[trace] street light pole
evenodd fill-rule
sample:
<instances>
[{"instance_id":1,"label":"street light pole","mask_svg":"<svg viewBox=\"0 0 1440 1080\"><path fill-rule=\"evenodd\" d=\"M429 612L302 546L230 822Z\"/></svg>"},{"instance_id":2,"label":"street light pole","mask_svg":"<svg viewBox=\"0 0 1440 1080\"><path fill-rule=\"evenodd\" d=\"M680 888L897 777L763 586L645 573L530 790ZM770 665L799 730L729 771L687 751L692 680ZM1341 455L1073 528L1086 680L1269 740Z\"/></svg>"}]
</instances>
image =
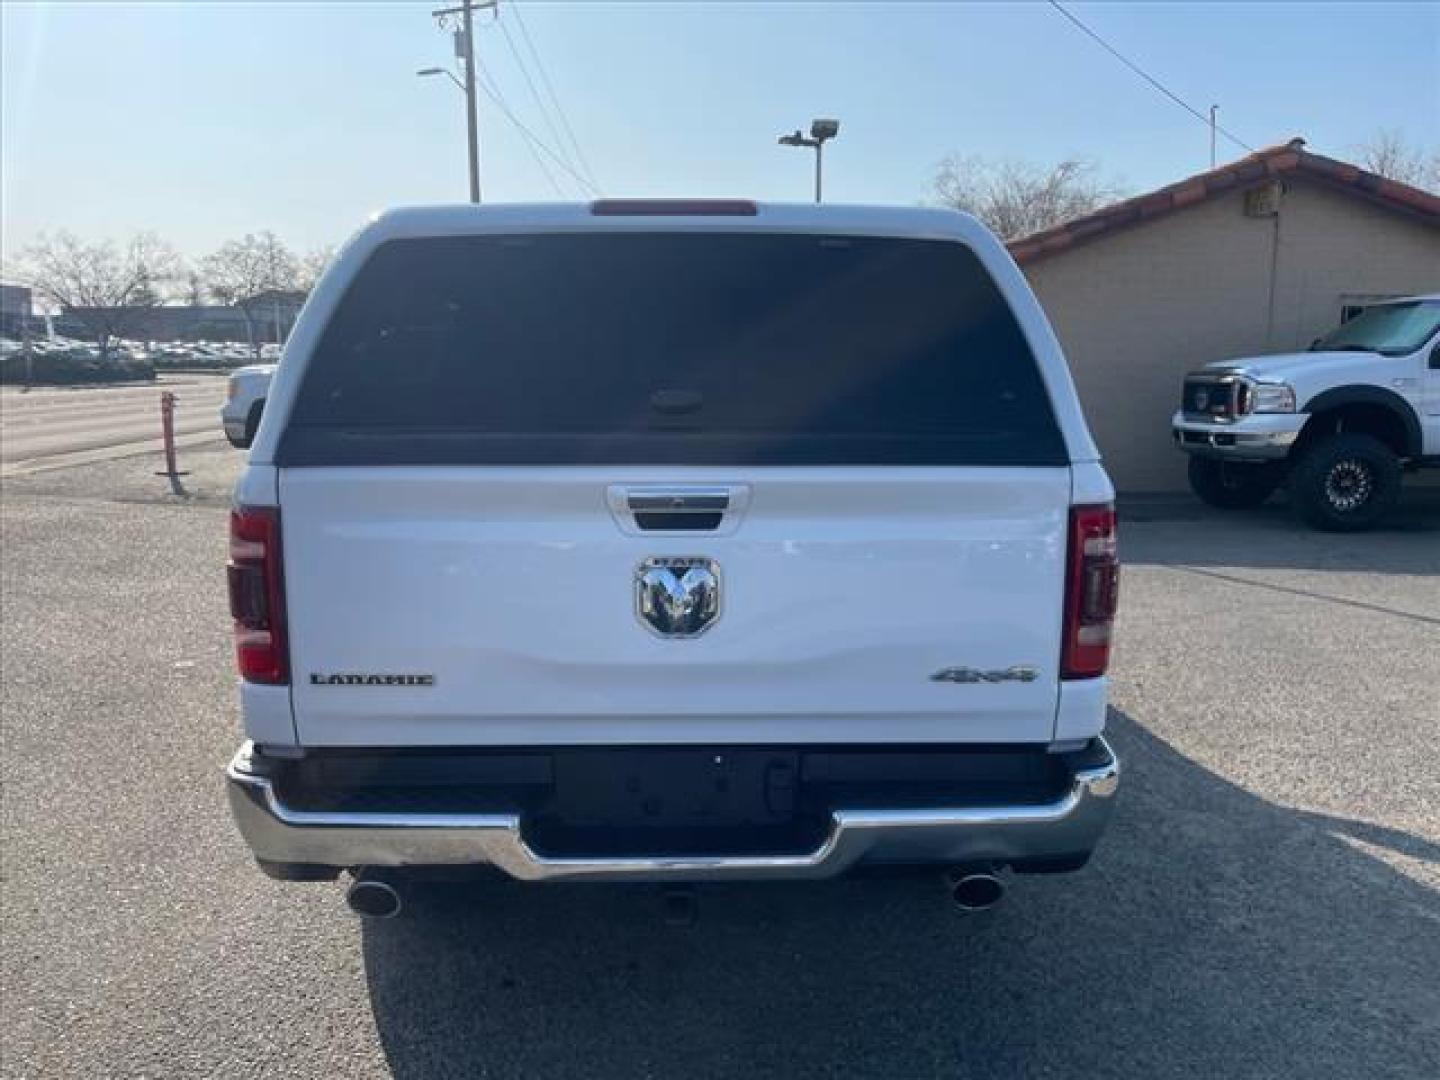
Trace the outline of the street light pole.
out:
<instances>
[{"instance_id":1,"label":"street light pole","mask_svg":"<svg viewBox=\"0 0 1440 1080\"><path fill-rule=\"evenodd\" d=\"M782 145L800 147L812 147L815 151L814 201L818 204L822 201L823 148L824 143L838 134L839 122L834 120L819 119L812 121L810 137L804 137L798 129L792 134L779 137L778 142Z\"/></svg>"},{"instance_id":2,"label":"street light pole","mask_svg":"<svg viewBox=\"0 0 1440 1080\"><path fill-rule=\"evenodd\" d=\"M470 202L477 204L481 202L479 150L478 113L476 94L476 74L473 31L473 12L478 10L496 7L498 0L462 0L459 6L433 11L432 16L440 20L459 15L462 24L456 38L456 53L464 67L464 79L458 81L466 99L466 114ZM450 74L442 69L427 69L418 74Z\"/></svg>"},{"instance_id":3,"label":"street light pole","mask_svg":"<svg viewBox=\"0 0 1440 1080\"><path fill-rule=\"evenodd\" d=\"M477 204L481 201L479 166L478 125L473 30L473 15L472 4L467 0L462 5L462 29L465 51L464 64L468 146L469 192L471 202Z\"/></svg>"}]
</instances>

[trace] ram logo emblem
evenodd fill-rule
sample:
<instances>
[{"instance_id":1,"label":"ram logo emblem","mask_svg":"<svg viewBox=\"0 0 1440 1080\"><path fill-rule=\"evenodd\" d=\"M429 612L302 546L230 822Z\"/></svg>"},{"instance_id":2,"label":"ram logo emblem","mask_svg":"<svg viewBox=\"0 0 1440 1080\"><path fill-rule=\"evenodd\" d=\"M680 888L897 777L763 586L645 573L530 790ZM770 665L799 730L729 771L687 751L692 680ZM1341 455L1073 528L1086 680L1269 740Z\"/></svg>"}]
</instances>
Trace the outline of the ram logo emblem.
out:
<instances>
[{"instance_id":1,"label":"ram logo emblem","mask_svg":"<svg viewBox=\"0 0 1440 1080\"><path fill-rule=\"evenodd\" d=\"M636 568L634 580L636 615L645 626L660 636L682 638L693 637L703 632L717 619L720 612L720 573L718 565L711 559L703 557L655 557L645 560Z\"/></svg>"}]
</instances>

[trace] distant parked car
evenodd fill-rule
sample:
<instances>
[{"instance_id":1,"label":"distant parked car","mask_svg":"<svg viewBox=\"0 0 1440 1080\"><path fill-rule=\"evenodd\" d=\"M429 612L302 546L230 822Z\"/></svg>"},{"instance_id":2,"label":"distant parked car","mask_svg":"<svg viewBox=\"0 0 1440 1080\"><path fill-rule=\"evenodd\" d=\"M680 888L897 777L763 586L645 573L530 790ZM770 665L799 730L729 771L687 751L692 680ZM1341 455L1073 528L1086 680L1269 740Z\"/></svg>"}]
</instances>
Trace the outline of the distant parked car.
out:
<instances>
[{"instance_id":1,"label":"distant parked car","mask_svg":"<svg viewBox=\"0 0 1440 1080\"><path fill-rule=\"evenodd\" d=\"M1184 377L1181 408L1171 420L1175 442L1188 454L1191 489L1206 503L1223 508L1258 507L1284 482L1298 515L1314 527L1336 531L1356 531L1375 525L1398 498L1403 470L1440 466L1440 298L1439 294L1377 303L1316 341L1309 351L1213 363Z\"/></svg>"},{"instance_id":2,"label":"distant parked car","mask_svg":"<svg viewBox=\"0 0 1440 1080\"><path fill-rule=\"evenodd\" d=\"M252 443L259 424L270 382L277 364L257 364L238 368L230 374L227 387L227 397L221 411L222 425L228 440L237 448L248 449Z\"/></svg>"}]
</instances>

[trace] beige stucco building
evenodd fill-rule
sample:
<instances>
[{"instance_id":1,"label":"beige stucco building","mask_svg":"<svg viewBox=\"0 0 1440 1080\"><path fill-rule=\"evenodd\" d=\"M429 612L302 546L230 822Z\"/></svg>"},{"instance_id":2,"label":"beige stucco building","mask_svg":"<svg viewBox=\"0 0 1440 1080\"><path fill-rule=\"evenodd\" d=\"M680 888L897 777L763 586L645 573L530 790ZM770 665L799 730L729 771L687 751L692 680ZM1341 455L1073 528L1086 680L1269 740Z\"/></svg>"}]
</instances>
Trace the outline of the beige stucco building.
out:
<instances>
[{"instance_id":1,"label":"beige stucco building","mask_svg":"<svg viewBox=\"0 0 1440 1080\"><path fill-rule=\"evenodd\" d=\"M1185 371L1213 360L1300 349L1340 322L1345 308L1379 297L1440 291L1440 197L1305 151L1297 140L1010 244L1052 322L1069 359L1089 421L1118 488L1126 493L1185 489L1185 457L1171 446L1169 426Z\"/></svg>"}]
</instances>

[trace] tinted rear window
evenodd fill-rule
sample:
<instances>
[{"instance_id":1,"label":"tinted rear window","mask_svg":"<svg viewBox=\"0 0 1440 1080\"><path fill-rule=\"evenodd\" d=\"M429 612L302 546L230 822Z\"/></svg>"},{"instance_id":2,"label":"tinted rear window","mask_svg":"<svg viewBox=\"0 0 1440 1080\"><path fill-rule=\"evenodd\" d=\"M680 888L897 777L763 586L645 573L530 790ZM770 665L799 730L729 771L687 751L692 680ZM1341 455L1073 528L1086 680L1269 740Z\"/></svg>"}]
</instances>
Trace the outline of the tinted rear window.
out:
<instances>
[{"instance_id":1,"label":"tinted rear window","mask_svg":"<svg viewBox=\"0 0 1440 1080\"><path fill-rule=\"evenodd\" d=\"M1009 308L972 251L954 242L752 234L598 234L416 239L390 242L377 249L352 283L312 357L276 460L283 465L379 464L1063 464L1068 460L1035 361Z\"/></svg>"}]
</instances>

